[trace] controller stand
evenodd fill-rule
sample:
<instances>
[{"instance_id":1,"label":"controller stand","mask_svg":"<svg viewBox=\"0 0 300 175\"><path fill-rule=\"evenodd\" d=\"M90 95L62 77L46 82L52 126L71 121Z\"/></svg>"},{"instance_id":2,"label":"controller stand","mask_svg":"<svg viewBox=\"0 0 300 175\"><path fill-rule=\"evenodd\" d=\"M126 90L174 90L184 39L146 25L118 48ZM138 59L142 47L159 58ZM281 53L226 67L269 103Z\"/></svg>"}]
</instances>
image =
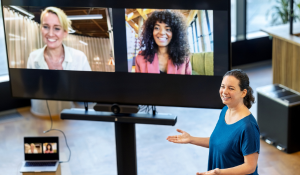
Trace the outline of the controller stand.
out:
<instances>
[{"instance_id":1,"label":"controller stand","mask_svg":"<svg viewBox=\"0 0 300 175\"><path fill-rule=\"evenodd\" d=\"M156 115L145 113L121 114L116 114L112 112L101 112L89 109L90 110L78 109L74 108L72 109L64 109L61 113L61 119L68 120L83 120L94 121L115 122L115 135L116 145L117 165L117 169L118 175L137 175L137 166L136 147L135 124L143 124L162 125L166 125L175 126L178 117L170 114L154 113Z\"/></svg>"}]
</instances>

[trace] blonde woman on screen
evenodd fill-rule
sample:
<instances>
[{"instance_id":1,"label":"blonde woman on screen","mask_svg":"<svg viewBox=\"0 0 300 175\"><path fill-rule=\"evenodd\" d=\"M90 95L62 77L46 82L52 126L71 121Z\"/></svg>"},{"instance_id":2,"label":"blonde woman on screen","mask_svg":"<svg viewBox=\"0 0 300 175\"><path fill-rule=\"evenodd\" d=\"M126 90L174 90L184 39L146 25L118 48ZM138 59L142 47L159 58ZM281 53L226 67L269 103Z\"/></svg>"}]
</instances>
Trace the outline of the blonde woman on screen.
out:
<instances>
[{"instance_id":1,"label":"blonde woman on screen","mask_svg":"<svg viewBox=\"0 0 300 175\"><path fill-rule=\"evenodd\" d=\"M27 142L24 146L25 146L24 150L25 148L25 154L28 154L30 149L30 146Z\"/></svg>"},{"instance_id":2,"label":"blonde woman on screen","mask_svg":"<svg viewBox=\"0 0 300 175\"><path fill-rule=\"evenodd\" d=\"M38 154L38 152L34 143L31 143L30 145L30 149L28 150L28 154Z\"/></svg>"},{"instance_id":3,"label":"blonde woman on screen","mask_svg":"<svg viewBox=\"0 0 300 175\"><path fill-rule=\"evenodd\" d=\"M46 45L42 48L37 50L30 53L30 55L28 59L27 68L36 69L41 69L64 70L72 70L91 71L91 69L86 56L83 52L67 46L63 44L63 39L68 36L68 32L71 27L71 21L67 17L65 13L61 9L54 7L48 7L41 13L41 32L44 44Z\"/></svg>"}]
</instances>

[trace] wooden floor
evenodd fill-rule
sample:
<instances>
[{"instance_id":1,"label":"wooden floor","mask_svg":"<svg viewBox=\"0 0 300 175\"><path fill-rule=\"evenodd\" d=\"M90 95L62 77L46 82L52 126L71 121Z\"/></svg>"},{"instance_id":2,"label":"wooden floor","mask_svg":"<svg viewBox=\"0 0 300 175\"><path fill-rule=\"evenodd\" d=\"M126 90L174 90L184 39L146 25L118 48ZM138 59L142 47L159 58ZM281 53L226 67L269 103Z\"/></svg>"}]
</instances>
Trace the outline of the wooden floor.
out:
<instances>
[{"instance_id":1,"label":"wooden floor","mask_svg":"<svg viewBox=\"0 0 300 175\"><path fill-rule=\"evenodd\" d=\"M179 117L175 127L167 126L141 125L136 126L138 168L138 175L163 175L170 174L174 175L191 174L196 174L196 172L205 171L207 166L208 153L208 149L202 148L196 146L175 144L170 143L165 140L168 135L176 134L175 129L179 128L187 131L194 136L208 136L212 131L217 121L220 110L212 109L178 108L174 107L158 107L158 112L167 112L175 114ZM67 137L69 145L72 151L71 161L61 165L62 175L117 175L116 164L114 126L112 123L102 122L80 121L57 120L53 122L53 127L64 131ZM50 128L50 121L47 119L43 119L35 117L30 113L30 108L17 109L21 115L15 114L17 116L0 120L0 175L20 175L19 170L24 159L23 150L23 136L59 136L60 146L60 160L66 160L69 154L62 134L58 132L54 131L44 134L43 131ZM278 150L274 147L267 144L261 140L261 147L258 164L258 171L260 175L300 175L300 152L292 154L287 154ZM260 77L267 74L272 73L269 67L267 71L263 69L248 72L249 77ZM255 79L253 78L251 82L253 87L268 83L265 79ZM252 113L255 115L256 106L253 106Z\"/></svg>"}]
</instances>

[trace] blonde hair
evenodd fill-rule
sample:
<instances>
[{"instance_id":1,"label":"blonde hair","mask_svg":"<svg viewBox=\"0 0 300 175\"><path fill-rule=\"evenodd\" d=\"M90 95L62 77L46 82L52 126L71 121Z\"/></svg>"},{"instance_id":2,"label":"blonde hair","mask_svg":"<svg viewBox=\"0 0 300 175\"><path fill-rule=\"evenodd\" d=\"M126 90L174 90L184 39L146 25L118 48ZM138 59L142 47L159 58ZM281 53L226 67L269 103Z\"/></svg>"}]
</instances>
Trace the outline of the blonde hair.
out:
<instances>
[{"instance_id":1,"label":"blonde hair","mask_svg":"<svg viewBox=\"0 0 300 175\"><path fill-rule=\"evenodd\" d=\"M27 142L25 145L25 153L28 153L30 149L30 146Z\"/></svg>"},{"instance_id":2,"label":"blonde hair","mask_svg":"<svg viewBox=\"0 0 300 175\"><path fill-rule=\"evenodd\" d=\"M64 11L59 8L55 7L48 7L43 11L42 11L40 19L42 25L44 15L48 13L51 13L56 14L60 22L60 23L64 30L68 32L71 28L72 30L71 23L72 23L71 20L68 19L66 13L65 15Z\"/></svg>"}]
</instances>

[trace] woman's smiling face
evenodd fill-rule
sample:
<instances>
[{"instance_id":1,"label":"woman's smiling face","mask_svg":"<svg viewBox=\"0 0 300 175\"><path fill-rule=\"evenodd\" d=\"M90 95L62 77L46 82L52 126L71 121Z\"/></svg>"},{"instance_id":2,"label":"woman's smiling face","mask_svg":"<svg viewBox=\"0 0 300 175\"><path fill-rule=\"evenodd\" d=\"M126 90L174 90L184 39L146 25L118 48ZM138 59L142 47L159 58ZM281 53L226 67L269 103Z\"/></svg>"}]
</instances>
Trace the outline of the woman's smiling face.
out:
<instances>
[{"instance_id":1,"label":"woman's smiling face","mask_svg":"<svg viewBox=\"0 0 300 175\"><path fill-rule=\"evenodd\" d=\"M233 106L237 105L239 103L243 103L243 99L246 95L247 94L247 90L243 89L245 90L241 91L239 84L240 83L238 79L233 76L225 76L222 81L222 83L219 91L223 104Z\"/></svg>"},{"instance_id":2,"label":"woman's smiling face","mask_svg":"<svg viewBox=\"0 0 300 175\"><path fill-rule=\"evenodd\" d=\"M170 42L172 38L172 32L171 28L168 24L161 22L163 23L161 23L157 21L154 27L153 34L154 39L156 43L159 47L167 47Z\"/></svg>"},{"instance_id":3,"label":"woman's smiling face","mask_svg":"<svg viewBox=\"0 0 300 175\"><path fill-rule=\"evenodd\" d=\"M46 13L43 18L41 31L42 31L43 40L47 47L51 49L54 49L61 46L63 41L64 37L66 37L68 33L65 31L64 30L60 23L59 19L57 15L53 13Z\"/></svg>"}]
</instances>

